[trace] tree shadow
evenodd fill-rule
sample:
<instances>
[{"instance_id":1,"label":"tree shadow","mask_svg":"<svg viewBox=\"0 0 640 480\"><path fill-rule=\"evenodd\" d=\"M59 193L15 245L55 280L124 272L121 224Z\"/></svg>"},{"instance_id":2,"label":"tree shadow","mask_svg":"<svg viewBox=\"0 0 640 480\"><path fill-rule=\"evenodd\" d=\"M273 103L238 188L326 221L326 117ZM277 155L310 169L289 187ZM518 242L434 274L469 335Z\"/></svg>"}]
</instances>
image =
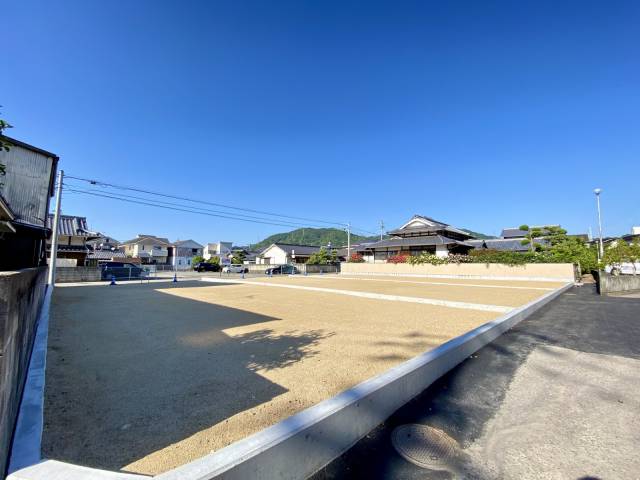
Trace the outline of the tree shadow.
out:
<instances>
[{"instance_id":1,"label":"tree shadow","mask_svg":"<svg viewBox=\"0 0 640 480\"><path fill-rule=\"evenodd\" d=\"M231 336L224 329L276 321L280 319L161 292L166 288L225 288L225 284L203 284L197 281L174 284L145 284L122 287L87 286L56 289L52 307L45 400L45 426L43 438L43 453L46 457L97 468L116 470L251 408L269 401L287 390L256 372L284 368L316 354L315 347L333 333L316 330L288 332L279 335L269 328Z\"/></svg>"}]
</instances>

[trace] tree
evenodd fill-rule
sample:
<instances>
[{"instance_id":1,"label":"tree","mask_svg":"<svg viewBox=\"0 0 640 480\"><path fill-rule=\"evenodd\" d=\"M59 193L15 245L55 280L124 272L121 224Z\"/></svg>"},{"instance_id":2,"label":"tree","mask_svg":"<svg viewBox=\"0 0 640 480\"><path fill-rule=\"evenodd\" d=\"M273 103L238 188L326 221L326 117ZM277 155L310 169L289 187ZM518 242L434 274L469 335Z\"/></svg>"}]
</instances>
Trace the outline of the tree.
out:
<instances>
[{"instance_id":1,"label":"tree","mask_svg":"<svg viewBox=\"0 0 640 480\"><path fill-rule=\"evenodd\" d=\"M208 259L208 263L215 265L220 265L220 258L217 256L211 256L209 260Z\"/></svg>"},{"instance_id":2,"label":"tree","mask_svg":"<svg viewBox=\"0 0 640 480\"><path fill-rule=\"evenodd\" d=\"M233 252L233 255L231 260L232 264L243 264L244 260L245 260L246 254L243 250L237 250Z\"/></svg>"},{"instance_id":3,"label":"tree","mask_svg":"<svg viewBox=\"0 0 640 480\"><path fill-rule=\"evenodd\" d=\"M629 254L629 258L633 265L634 276L637 274L637 269L636 265L640 262L640 239L637 238L629 245L628 250Z\"/></svg>"},{"instance_id":4,"label":"tree","mask_svg":"<svg viewBox=\"0 0 640 480\"><path fill-rule=\"evenodd\" d=\"M588 245L582 240L576 237L569 237L565 235L561 236L559 235L549 242L552 243L544 249L544 254L549 256L553 261L560 262L564 262L577 264L583 272L587 272L598 269L597 254L597 247Z\"/></svg>"},{"instance_id":5,"label":"tree","mask_svg":"<svg viewBox=\"0 0 640 480\"><path fill-rule=\"evenodd\" d=\"M307 262L308 264L313 265L327 265L330 261L330 256L325 247L321 247L319 251L312 254Z\"/></svg>"},{"instance_id":6,"label":"tree","mask_svg":"<svg viewBox=\"0 0 640 480\"><path fill-rule=\"evenodd\" d=\"M633 267L633 274L637 275L636 263L640 262L640 243L637 238L631 244L627 244L625 240L621 239L616 239L609 247L605 249L603 261L605 265L610 265L617 268L619 270L623 263L631 263Z\"/></svg>"},{"instance_id":7,"label":"tree","mask_svg":"<svg viewBox=\"0 0 640 480\"><path fill-rule=\"evenodd\" d=\"M519 227L520 230L528 232L527 233L521 243L523 245L530 245L530 252L541 251L548 247L561 242L567 238L567 231L558 226L535 227L531 228L525 224ZM545 244L534 241L537 239L545 240Z\"/></svg>"},{"instance_id":8,"label":"tree","mask_svg":"<svg viewBox=\"0 0 640 480\"><path fill-rule=\"evenodd\" d=\"M204 258L202 256L198 255L197 255L193 257L192 260L191 264L194 265L198 264L199 263L204 262Z\"/></svg>"}]
</instances>

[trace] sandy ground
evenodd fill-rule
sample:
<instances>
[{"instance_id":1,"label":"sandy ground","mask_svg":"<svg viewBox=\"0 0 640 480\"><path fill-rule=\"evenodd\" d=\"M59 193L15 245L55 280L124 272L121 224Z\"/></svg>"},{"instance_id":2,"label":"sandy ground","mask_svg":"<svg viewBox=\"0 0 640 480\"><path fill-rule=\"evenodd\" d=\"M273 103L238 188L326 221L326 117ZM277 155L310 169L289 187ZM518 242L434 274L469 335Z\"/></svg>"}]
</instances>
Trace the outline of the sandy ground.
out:
<instances>
[{"instance_id":1,"label":"sandy ground","mask_svg":"<svg viewBox=\"0 0 640 480\"><path fill-rule=\"evenodd\" d=\"M398 295L422 298L429 298L453 301L516 307L529 302L539 297L548 291L520 289L498 288L482 288L459 285L443 285L430 282L415 282L405 279L401 281L388 279L382 279L374 281L364 279L349 279L343 278L337 279L296 276L278 276L273 278L261 277L254 280L256 281L290 285L301 285L314 287L327 288L376 293L391 295ZM512 286L508 282L504 282L500 285ZM474 285L482 284L482 281L476 281Z\"/></svg>"},{"instance_id":2,"label":"sandy ground","mask_svg":"<svg viewBox=\"0 0 640 480\"><path fill-rule=\"evenodd\" d=\"M245 285L208 284L192 282L56 288L53 300L49 345L43 447L45 457L106 469L156 474L195 459L251 434L500 315L496 313L348 297L334 294ZM444 287L424 286L434 298L462 297L463 300L514 305L548 293L544 291L501 290L454 287L455 295ZM277 281L317 282L329 288L356 288L364 282L282 278ZM384 286L367 281L366 291L400 288L399 284ZM409 284L402 295L420 295L419 286Z\"/></svg>"}]
</instances>

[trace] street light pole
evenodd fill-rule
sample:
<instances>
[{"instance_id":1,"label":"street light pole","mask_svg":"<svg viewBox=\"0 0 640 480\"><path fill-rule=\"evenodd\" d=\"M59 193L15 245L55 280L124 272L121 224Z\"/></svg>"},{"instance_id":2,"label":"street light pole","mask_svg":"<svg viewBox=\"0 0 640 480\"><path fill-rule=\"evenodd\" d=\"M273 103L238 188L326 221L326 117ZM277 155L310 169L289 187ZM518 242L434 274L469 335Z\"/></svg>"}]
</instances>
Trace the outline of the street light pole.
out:
<instances>
[{"instance_id":1,"label":"street light pole","mask_svg":"<svg viewBox=\"0 0 640 480\"><path fill-rule=\"evenodd\" d=\"M602 260L604 256L603 242L602 227L601 217L600 198L600 194L602 190L599 188L594 189L594 194L596 195L597 211L598 215L599 235L599 251L598 249L599 256L599 260Z\"/></svg>"}]
</instances>

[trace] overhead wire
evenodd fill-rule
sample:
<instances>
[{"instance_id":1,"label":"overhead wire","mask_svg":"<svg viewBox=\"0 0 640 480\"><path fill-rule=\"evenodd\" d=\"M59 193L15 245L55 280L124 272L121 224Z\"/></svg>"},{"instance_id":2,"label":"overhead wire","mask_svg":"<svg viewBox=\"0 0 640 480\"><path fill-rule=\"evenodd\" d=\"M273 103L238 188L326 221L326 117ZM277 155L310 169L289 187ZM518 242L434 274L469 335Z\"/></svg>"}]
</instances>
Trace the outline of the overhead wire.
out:
<instances>
[{"instance_id":1,"label":"overhead wire","mask_svg":"<svg viewBox=\"0 0 640 480\"><path fill-rule=\"evenodd\" d=\"M143 189L136 187L115 184L107 182L69 175L64 177L85 182L95 186L101 186L133 191L141 193L169 198L196 203L199 203L224 208L258 214L306 221L331 225L335 225L346 226L346 222L339 222L309 218L305 217L294 216L259 210L240 207L181 196L175 195Z\"/></svg>"}]
</instances>

